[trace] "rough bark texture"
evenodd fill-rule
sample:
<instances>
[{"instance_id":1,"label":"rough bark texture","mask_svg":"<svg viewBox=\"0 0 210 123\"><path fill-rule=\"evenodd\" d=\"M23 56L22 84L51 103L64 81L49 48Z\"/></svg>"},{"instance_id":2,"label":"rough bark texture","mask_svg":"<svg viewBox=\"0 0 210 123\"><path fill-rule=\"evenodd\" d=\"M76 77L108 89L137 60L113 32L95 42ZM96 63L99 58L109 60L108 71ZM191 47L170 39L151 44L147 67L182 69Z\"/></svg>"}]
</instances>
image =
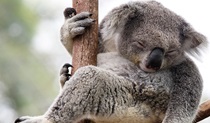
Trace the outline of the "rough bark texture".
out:
<instances>
[{"instance_id":1,"label":"rough bark texture","mask_svg":"<svg viewBox=\"0 0 210 123\"><path fill-rule=\"evenodd\" d=\"M207 101L203 103L199 106L199 109L195 119L194 123L196 123L210 116L210 100L208 101Z\"/></svg>"},{"instance_id":2,"label":"rough bark texture","mask_svg":"<svg viewBox=\"0 0 210 123\"><path fill-rule=\"evenodd\" d=\"M73 42L72 62L73 68L71 74L72 74L79 68L83 66L92 65L96 65L97 63L96 59L97 60L98 42L98 0L73 0L73 8L75 8L78 14L79 13L83 11L88 11L93 14L91 18L95 19L97 21L91 27L86 30L85 34L75 37L74 41Z\"/></svg>"}]
</instances>

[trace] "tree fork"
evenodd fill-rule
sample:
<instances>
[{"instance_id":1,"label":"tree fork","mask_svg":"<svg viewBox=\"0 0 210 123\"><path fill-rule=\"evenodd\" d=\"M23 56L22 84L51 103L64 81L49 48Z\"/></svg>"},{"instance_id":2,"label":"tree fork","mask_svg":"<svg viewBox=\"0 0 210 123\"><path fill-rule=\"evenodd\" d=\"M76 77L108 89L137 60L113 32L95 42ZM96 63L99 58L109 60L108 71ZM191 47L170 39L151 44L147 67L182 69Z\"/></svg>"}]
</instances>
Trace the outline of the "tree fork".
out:
<instances>
[{"instance_id":1,"label":"tree fork","mask_svg":"<svg viewBox=\"0 0 210 123\"><path fill-rule=\"evenodd\" d=\"M73 7L77 12L78 13L85 11L92 13L91 19L92 18L96 20L94 24L90 27L86 29L86 32L82 35L75 37L73 42L72 59L72 63L73 67L71 73L72 74L79 68L84 66L91 65L97 65L97 61L98 43L98 0L73 0Z\"/></svg>"}]
</instances>

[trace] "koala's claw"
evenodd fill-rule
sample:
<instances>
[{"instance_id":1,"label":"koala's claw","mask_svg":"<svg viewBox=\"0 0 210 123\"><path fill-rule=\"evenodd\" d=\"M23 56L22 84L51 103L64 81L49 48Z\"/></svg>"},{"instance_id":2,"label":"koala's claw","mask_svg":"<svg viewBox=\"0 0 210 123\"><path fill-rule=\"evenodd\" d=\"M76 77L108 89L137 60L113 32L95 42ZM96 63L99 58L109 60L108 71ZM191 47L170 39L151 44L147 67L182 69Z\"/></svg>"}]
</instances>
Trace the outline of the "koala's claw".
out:
<instances>
[{"instance_id":1,"label":"koala's claw","mask_svg":"<svg viewBox=\"0 0 210 123\"><path fill-rule=\"evenodd\" d=\"M18 118L13 122L16 123L41 123L43 119L43 116L32 117L28 116L23 116L19 118Z\"/></svg>"},{"instance_id":2,"label":"koala's claw","mask_svg":"<svg viewBox=\"0 0 210 123\"><path fill-rule=\"evenodd\" d=\"M19 123L26 120L26 119L21 118L17 118L14 123Z\"/></svg>"},{"instance_id":3,"label":"koala's claw","mask_svg":"<svg viewBox=\"0 0 210 123\"><path fill-rule=\"evenodd\" d=\"M32 123L33 119L32 117L27 116L23 116L18 118L17 118L14 123L27 123L31 122Z\"/></svg>"},{"instance_id":4,"label":"koala's claw","mask_svg":"<svg viewBox=\"0 0 210 123\"><path fill-rule=\"evenodd\" d=\"M64 73L64 75L69 73L69 69L67 68L72 67L74 67L70 64L69 63L65 63L62 68L60 72L60 75L63 75Z\"/></svg>"},{"instance_id":5,"label":"koala's claw","mask_svg":"<svg viewBox=\"0 0 210 123\"><path fill-rule=\"evenodd\" d=\"M66 8L63 13L65 18L66 19L70 18L76 15L77 13L75 9L73 8L68 7L70 8Z\"/></svg>"},{"instance_id":6,"label":"koala's claw","mask_svg":"<svg viewBox=\"0 0 210 123\"><path fill-rule=\"evenodd\" d=\"M65 64L64 64L60 72L60 81L61 87L63 87L65 83L65 82L69 80L71 76L71 74L69 74L69 69L67 68L72 67L73 67L71 64L67 63Z\"/></svg>"},{"instance_id":7,"label":"koala's claw","mask_svg":"<svg viewBox=\"0 0 210 123\"><path fill-rule=\"evenodd\" d=\"M65 73L64 76L66 77L66 81L68 81L70 79L71 75L72 74Z\"/></svg>"},{"instance_id":8,"label":"koala's claw","mask_svg":"<svg viewBox=\"0 0 210 123\"><path fill-rule=\"evenodd\" d=\"M60 75L67 73L69 73L68 67L69 68L70 67L74 67L70 64L69 63L65 63L62 68L60 72Z\"/></svg>"}]
</instances>

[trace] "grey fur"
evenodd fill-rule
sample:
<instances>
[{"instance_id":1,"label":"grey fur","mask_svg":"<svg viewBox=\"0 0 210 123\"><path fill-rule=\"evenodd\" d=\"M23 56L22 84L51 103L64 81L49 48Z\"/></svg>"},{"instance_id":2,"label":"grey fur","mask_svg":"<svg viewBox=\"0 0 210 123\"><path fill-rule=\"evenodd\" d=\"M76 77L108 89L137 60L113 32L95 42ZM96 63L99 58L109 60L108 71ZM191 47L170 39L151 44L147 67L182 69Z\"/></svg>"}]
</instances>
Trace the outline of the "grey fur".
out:
<instances>
[{"instance_id":1,"label":"grey fur","mask_svg":"<svg viewBox=\"0 0 210 123\"><path fill-rule=\"evenodd\" d=\"M100 35L98 60L97 67L92 66L88 66L78 69L72 78L66 82L61 92L50 108L43 116L35 117L23 117L21 123L76 123L82 119L90 119L97 123L187 123L192 123L198 107L202 91L202 80L197 68L190 58L186 56L185 52L190 52L197 51L198 46L206 40L204 36L196 31L182 18L161 5L161 4L152 0L147 2L131 2L120 6L114 9L105 17L100 26ZM82 13L66 20L61 30L61 41L71 54L70 45L73 37L84 32L85 27L91 25L92 21L89 17L89 13ZM151 60L151 53L157 54L156 48L162 49L164 58L160 61L161 64L158 68L148 67L148 60Z\"/></svg>"}]
</instances>

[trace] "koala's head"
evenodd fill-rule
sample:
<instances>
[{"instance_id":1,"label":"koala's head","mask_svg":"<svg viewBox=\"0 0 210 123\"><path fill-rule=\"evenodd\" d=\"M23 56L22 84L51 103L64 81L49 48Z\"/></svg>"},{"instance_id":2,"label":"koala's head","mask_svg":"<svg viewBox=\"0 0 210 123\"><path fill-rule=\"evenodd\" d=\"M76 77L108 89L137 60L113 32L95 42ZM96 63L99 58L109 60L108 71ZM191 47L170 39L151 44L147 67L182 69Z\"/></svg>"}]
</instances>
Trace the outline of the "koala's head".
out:
<instances>
[{"instance_id":1,"label":"koala's head","mask_svg":"<svg viewBox=\"0 0 210 123\"><path fill-rule=\"evenodd\" d=\"M115 9L107 16L113 21L108 23L110 29L109 33L115 32L117 33L112 33L118 35L116 39L117 43L116 44L117 48L115 49L119 50L120 54L139 66L143 70L146 72L152 72L178 64L183 61L185 57L185 53L196 49L196 47L205 41L205 37L201 34L197 32L182 18L161 5L161 4L154 1L147 2L133 2L123 5Z\"/></svg>"}]
</instances>

